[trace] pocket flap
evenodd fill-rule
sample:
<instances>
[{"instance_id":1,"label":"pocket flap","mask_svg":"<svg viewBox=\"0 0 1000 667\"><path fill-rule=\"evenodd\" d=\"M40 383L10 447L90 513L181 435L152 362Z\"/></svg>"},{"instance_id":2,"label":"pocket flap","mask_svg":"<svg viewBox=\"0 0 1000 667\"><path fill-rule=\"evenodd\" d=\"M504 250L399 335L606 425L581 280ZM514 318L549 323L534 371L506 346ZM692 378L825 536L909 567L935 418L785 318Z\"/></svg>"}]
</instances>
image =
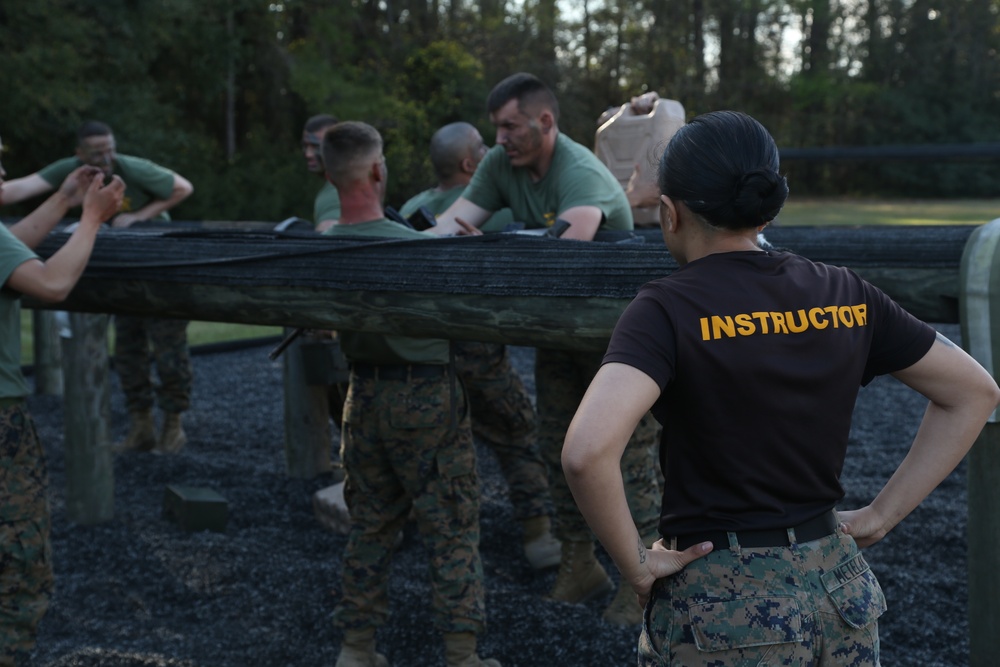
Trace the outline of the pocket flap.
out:
<instances>
[{"instance_id":1,"label":"pocket flap","mask_svg":"<svg viewBox=\"0 0 1000 667\"><path fill-rule=\"evenodd\" d=\"M859 553L821 576L823 585L842 618L852 627L860 629L874 623L886 610L887 606L883 591L862 554Z\"/></svg>"}]
</instances>

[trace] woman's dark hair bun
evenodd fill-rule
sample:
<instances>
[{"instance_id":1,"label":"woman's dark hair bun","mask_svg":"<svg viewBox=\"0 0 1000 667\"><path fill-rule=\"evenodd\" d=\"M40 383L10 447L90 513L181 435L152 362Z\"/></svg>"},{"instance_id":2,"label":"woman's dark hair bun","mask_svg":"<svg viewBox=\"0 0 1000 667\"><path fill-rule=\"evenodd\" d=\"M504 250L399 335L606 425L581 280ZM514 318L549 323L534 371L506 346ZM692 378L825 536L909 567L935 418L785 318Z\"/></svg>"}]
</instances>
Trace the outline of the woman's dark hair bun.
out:
<instances>
[{"instance_id":1,"label":"woman's dark hair bun","mask_svg":"<svg viewBox=\"0 0 1000 667\"><path fill-rule=\"evenodd\" d=\"M710 225L735 230L757 227L774 219L781 210L789 191L786 180L779 172L779 152L771 135L759 122L744 113L732 111L717 111L698 116L678 130L670 140L660 161L659 184L661 192L672 199L684 202L692 212L699 215Z\"/></svg>"},{"instance_id":2,"label":"woman's dark hair bun","mask_svg":"<svg viewBox=\"0 0 1000 667\"><path fill-rule=\"evenodd\" d=\"M786 178L771 169L762 167L747 172L738 178L733 194L733 213L750 225L757 225L772 221L780 211L788 195L788 187Z\"/></svg>"}]
</instances>

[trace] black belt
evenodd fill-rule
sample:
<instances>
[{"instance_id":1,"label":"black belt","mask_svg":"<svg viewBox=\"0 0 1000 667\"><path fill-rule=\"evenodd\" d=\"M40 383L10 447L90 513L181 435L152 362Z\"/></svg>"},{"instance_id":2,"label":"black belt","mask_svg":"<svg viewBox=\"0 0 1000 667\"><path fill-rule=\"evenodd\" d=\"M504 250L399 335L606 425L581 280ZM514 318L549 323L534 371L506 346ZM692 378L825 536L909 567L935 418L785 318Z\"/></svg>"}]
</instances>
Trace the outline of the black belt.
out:
<instances>
[{"instance_id":1,"label":"black belt","mask_svg":"<svg viewBox=\"0 0 1000 667\"><path fill-rule=\"evenodd\" d=\"M788 547L790 543L787 529L762 529L756 530L733 531L740 548ZM834 534L837 530L839 522L835 511L831 510L793 527L797 543L804 543ZM730 545L727 531L707 531L676 536L676 550L684 550L693 545L708 541L712 542L715 550L729 549Z\"/></svg>"},{"instance_id":2,"label":"black belt","mask_svg":"<svg viewBox=\"0 0 1000 667\"><path fill-rule=\"evenodd\" d=\"M427 378L440 377L446 375L449 368L448 364L385 364L353 363L350 370L358 377L364 379L399 380L406 380L414 378Z\"/></svg>"}]
</instances>

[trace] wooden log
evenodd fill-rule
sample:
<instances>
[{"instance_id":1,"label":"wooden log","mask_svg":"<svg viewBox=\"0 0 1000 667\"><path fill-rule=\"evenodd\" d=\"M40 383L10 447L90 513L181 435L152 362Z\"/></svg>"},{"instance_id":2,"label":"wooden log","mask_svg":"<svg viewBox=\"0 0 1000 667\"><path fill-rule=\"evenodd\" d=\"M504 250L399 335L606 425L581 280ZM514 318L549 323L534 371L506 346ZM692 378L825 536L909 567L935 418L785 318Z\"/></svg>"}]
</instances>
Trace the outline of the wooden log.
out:
<instances>
[{"instance_id":1,"label":"wooden log","mask_svg":"<svg viewBox=\"0 0 1000 667\"><path fill-rule=\"evenodd\" d=\"M310 385L306 377L306 363L303 357L303 338L299 337L286 348L282 355L284 395L284 441L286 460L286 472L290 478L310 479L331 470L331 431L326 387ZM291 329L286 329L286 334L290 333Z\"/></svg>"},{"instance_id":2,"label":"wooden log","mask_svg":"<svg viewBox=\"0 0 1000 667\"><path fill-rule=\"evenodd\" d=\"M63 339L63 368L65 381L65 448L67 479L66 505L69 518L77 523L90 525L112 520L114 507L113 457L110 440L110 395L108 378L109 366L107 347L108 316L104 315L70 313L72 337Z\"/></svg>"},{"instance_id":3,"label":"wooden log","mask_svg":"<svg viewBox=\"0 0 1000 667\"><path fill-rule=\"evenodd\" d=\"M603 349L622 310L642 284L677 269L655 231L638 233L647 243L580 243L514 235L365 243L319 236L240 233L101 234L84 278L62 307L80 311L169 316L179 318L464 339L574 349ZM777 228L768 232L770 242L818 261L847 266L873 282L919 318L933 322L958 321L958 267L964 245L974 226L942 227ZM52 252L63 240L55 234L40 250Z\"/></svg>"},{"instance_id":4,"label":"wooden log","mask_svg":"<svg viewBox=\"0 0 1000 667\"><path fill-rule=\"evenodd\" d=\"M1000 549L1000 425L997 412L993 413L968 457L968 566L970 667L992 667L1000 663L1000 648L996 641L996 631L1000 626L1000 570L996 556ZM961 263L961 330L964 347L996 378L1000 363L1000 218L978 229L971 235Z\"/></svg>"},{"instance_id":5,"label":"wooden log","mask_svg":"<svg viewBox=\"0 0 1000 667\"><path fill-rule=\"evenodd\" d=\"M35 386L35 393L40 395L61 396L64 390L62 366L61 344L59 334L56 311L40 310L35 309L32 314L32 330L34 350L34 364L33 371Z\"/></svg>"}]
</instances>

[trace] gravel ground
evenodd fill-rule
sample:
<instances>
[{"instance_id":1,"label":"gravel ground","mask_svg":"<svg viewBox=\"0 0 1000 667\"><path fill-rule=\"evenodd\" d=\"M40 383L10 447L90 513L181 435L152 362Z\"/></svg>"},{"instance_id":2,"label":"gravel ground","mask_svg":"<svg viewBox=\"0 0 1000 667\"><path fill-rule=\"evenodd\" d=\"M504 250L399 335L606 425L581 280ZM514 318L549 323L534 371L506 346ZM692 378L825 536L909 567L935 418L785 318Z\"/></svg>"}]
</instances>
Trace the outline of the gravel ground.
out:
<instances>
[{"instance_id":1,"label":"gravel ground","mask_svg":"<svg viewBox=\"0 0 1000 667\"><path fill-rule=\"evenodd\" d=\"M313 518L309 496L332 479L292 480L284 477L281 364L267 361L269 346L195 356L194 408L185 416L190 442L179 456L132 454L116 458L115 520L89 528L69 523L66 514L61 398L33 397L28 401L49 454L52 481L53 543L58 588L41 630L33 664L48 667L92 666L285 667L333 665L341 640L330 619L338 595L340 556L346 539L322 529ZM883 664L901 666L959 666L968 664L965 464L906 521L866 554L888 597L889 610L881 621ZM543 601L555 571L535 573L521 557L519 535L495 459L480 447L480 465L483 483L482 548L488 595L489 632L480 642L481 654L501 659L505 667L555 665L594 667L635 664L636 628L616 628L603 623L600 614L610 597L577 607ZM904 455L923 409L923 401L891 378L881 378L860 393L845 479L845 508L867 503ZM415 531L409 526L392 574L393 616L379 636L380 646L396 666L443 666L443 651L430 622L425 552ZM228 500L229 519L225 533L186 533L160 516L166 484L209 487ZM126 425L121 393L113 386L114 439L123 437ZM515 362L523 372L530 368L532 350L514 347ZM940 329L957 341L957 325Z\"/></svg>"}]
</instances>

